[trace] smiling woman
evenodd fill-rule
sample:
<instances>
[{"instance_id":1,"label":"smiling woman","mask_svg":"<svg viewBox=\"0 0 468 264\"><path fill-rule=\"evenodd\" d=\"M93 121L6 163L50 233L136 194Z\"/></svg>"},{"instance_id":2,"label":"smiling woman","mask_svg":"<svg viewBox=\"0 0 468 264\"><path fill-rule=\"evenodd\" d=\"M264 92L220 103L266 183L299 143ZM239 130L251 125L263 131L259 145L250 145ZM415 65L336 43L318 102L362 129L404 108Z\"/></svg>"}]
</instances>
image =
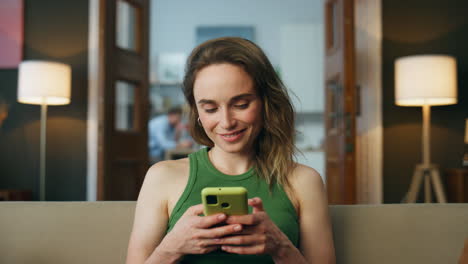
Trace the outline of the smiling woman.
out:
<instances>
[{"instance_id":1,"label":"smiling woman","mask_svg":"<svg viewBox=\"0 0 468 264\"><path fill-rule=\"evenodd\" d=\"M127 263L335 263L334 249L326 197L320 175L313 169L294 162L294 112L287 91L262 50L252 42L244 39L228 37L207 41L194 49L188 59L184 81L184 93L190 107L189 124L192 136L198 143L208 146L184 159L160 162L152 166L147 174L138 199L133 229L129 244ZM237 216L221 214L202 216L201 190L206 187L237 187L243 187L248 190L250 214Z\"/></svg>"}]
</instances>

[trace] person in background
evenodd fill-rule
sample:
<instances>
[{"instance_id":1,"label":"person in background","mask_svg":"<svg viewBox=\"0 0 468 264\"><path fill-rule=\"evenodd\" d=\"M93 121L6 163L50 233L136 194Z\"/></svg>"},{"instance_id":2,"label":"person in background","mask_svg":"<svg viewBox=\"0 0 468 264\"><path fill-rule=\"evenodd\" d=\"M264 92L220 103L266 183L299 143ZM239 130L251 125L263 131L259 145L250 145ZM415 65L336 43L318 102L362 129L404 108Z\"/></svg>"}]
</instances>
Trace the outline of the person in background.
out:
<instances>
[{"instance_id":1,"label":"person in background","mask_svg":"<svg viewBox=\"0 0 468 264\"><path fill-rule=\"evenodd\" d=\"M161 115L151 119L148 126L149 130L149 146L150 158L153 163L163 160L165 152L170 149L179 148L190 148L194 143L183 135L186 129L186 125L182 121L182 109L178 107L174 107L169 110L167 114Z\"/></svg>"}]
</instances>

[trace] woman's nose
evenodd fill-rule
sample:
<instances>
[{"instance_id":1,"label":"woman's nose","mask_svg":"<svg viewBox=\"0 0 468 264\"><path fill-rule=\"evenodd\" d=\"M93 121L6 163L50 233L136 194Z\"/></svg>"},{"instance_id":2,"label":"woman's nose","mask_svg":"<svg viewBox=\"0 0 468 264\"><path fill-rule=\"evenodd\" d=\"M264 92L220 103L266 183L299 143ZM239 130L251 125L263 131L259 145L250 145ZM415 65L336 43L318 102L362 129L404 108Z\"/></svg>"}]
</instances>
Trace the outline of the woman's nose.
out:
<instances>
[{"instance_id":1,"label":"woman's nose","mask_svg":"<svg viewBox=\"0 0 468 264\"><path fill-rule=\"evenodd\" d=\"M234 128L236 124L235 118L234 118L232 113L228 110L223 110L222 113L221 117L220 124L223 129L229 130Z\"/></svg>"}]
</instances>

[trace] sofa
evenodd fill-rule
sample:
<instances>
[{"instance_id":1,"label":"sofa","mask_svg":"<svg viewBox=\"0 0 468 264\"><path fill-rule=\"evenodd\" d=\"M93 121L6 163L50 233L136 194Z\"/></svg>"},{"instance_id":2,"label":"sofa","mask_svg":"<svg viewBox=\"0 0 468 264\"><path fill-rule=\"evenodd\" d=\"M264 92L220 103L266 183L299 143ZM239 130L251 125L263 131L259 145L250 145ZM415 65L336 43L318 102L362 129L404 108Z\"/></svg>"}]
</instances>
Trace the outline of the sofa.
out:
<instances>
[{"instance_id":1,"label":"sofa","mask_svg":"<svg viewBox=\"0 0 468 264\"><path fill-rule=\"evenodd\" d=\"M5 264L16 263L55 264L96 263L107 264L125 263L126 251L134 214L135 202L0 202L0 263ZM330 206L337 259L337 263L356 264L402 264L406 263L439 264L458 263L468 237L468 204L411 204L407 205L358 205Z\"/></svg>"}]
</instances>

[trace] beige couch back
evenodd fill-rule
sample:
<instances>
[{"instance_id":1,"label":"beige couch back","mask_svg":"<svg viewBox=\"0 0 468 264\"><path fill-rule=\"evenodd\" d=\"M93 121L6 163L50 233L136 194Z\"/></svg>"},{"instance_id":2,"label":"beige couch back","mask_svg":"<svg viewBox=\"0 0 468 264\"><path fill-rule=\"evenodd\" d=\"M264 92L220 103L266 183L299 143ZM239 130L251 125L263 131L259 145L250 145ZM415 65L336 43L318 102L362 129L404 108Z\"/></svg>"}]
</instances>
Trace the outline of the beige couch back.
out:
<instances>
[{"instance_id":1,"label":"beige couch back","mask_svg":"<svg viewBox=\"0 0 468 264\"><path fill-rule=\"evenodd\" d=\"M69 264L88 263L125 263L126 250L133 220L135 202L1 202L0 207L0 263L28 263L43 264L65 263ZM347 264L381 264L410 263L435 264L456 263L462 251L464 241L468 236L468 204L447 204L445 205L391 205L369 206L331 206L335 243L338 263Z\"/></svg>"}]
</instances>

